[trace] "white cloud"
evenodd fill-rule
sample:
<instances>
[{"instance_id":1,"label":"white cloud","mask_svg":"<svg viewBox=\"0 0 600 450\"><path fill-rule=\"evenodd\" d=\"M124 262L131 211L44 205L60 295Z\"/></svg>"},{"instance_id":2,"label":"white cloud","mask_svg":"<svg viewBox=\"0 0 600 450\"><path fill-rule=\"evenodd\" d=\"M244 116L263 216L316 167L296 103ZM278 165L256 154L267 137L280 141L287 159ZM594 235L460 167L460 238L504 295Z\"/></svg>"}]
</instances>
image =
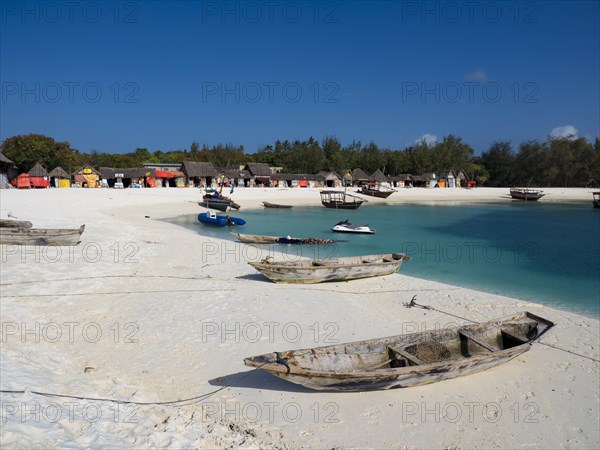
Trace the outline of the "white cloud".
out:
<instances>
[{"instance_id":1,"label":"white cloud","mask_svg":"<svg viewBox=\"0 0 600 450\"><path fill-rule=\"evenodd\" d=\"M480 69L477 70L469 73L465 75L465 78L469 81L478 81L485 82L489 80L489 78L485 71L484 71Z\"/></svg>"},{"instance_id":2,"label":"white cloud","mask_svg":"<svg viewBox=\"0 0 600 450\"><path fill-rule=\"evenodd\" d=\"M428 145L434 145L437 141L437 136L427 133L421 136L415 140L415 143L418 144L423 142Z\"/></svg>"},{"instance_id":3,"label":"white cloud","mask_svg":"<svg viewBox=\"0 0 600 450\"><path fill-rule=\"evenodd\" d=\"M555 127L550 133L550 136L554 138L571 138L576 139L578 131L573 125L566 125L564 126Z\"/></svg>"}]
</instances>

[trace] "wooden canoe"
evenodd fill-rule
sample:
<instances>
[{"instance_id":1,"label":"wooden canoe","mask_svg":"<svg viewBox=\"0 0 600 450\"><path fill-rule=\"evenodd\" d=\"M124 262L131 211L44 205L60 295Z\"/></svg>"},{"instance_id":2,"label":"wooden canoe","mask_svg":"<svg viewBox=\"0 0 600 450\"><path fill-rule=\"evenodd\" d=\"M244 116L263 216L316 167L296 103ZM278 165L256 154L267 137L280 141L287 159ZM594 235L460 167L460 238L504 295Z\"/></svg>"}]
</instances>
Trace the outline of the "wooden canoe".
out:
<instances>
[{"instance_id":1,"label":"wooden canoe","mask_svg":"<svg viewBox=\"0 0 600 450\"><path fill-rule=\"evenodd\" d=\"M243 243L256 244L307 244L311 245L324 244L329 244L337 242L336 240L316 238L302 238L269 236L234 233L229 233L234 236Z\"/></svg>"},{"instance_id":2,"label":"wooden canoe","mask_svg":"<svg viewBox=\"0 0 600 450\"><path fill-rule=\"evenodd\" d=\"M409 261L412 257L401 254L379 254L362 256L318 259L306 259L290 261L271 261L267 259L257 262L249 262L250 265L272 281L279 283L293 283L308 284L333 281L346 281L356 279L388 275L398 271L403 261Z\"/></svg>"},{"instance_id":3,"label":"wooden canoe","mask_svg":"<svg viewBox=\"0 0 600 450\"><path fill-rule=\"evenodd\" d=\"M0 219L0 228L32 228L32 224L30 221L26 221L7 219Z\"/></svg>"},{"instance_id":4,"label":"wooden canoe","mask_svg":"<svg viewBox=\"0 0 600 450\"><path fill-rule=\"evenodd\" d=\"M497 366L529 350L539 338L555 324L526 311L483 323L416 333L315 348L271 353L247 358L243 362L248 366L258 368L289 381L316 390L349 391L359 391L417 386L471 374Z\"/></svg>"},{"instance_id":5,"label":"wooden canoe","mask_svg":"<svg viewBox=\"0 0 600 450\"><path fill-rule=\"evenodd\" d=\"M372 188L368 186L364 186L360 189L359 193L370 196L381 198L386 198L388 197L397 190L390 188Z\"/></svg>"},{"instance_id":6,"label":"wooden canoe","mask_svg":"<svg viewBox=\"0 0 600 450\"><path fill-rule=\"evenodd\" d=\"M294 206L292 205L287 205L277 204L265 201L263 201L263 206L267 208L291 208Z\"/></svg>"},{"instance_id":7,"label":"wooden canoe","mask_svg":"<svg viewBox=\"0 0 600 450\"><path fill-rule=\"evenodd\" d=\"M510 194L513 199L528 201L536 201L545 195L543 191L539 190L524 188L510 188Z\"/></svg>"},{"instance_id":8,"label":"wooden canoe","mask_svg":"<svg viewBox=\"0 0 600 450\"><path fill-rule=\"evenodd\" d=\"M77 245L86 225L82 225L79 229L60 229L26 228L0 228L0 244L15 245L54 246L59 246L63 245L68 246Z\"/></svg>"}]
</instances>

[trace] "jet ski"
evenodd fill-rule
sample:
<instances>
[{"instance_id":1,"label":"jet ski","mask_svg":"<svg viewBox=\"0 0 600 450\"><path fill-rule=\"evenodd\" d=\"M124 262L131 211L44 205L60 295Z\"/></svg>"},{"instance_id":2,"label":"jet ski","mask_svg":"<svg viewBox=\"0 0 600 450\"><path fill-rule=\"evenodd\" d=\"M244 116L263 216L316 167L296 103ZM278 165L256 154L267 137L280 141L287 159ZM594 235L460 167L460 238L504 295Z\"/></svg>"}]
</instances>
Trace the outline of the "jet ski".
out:
<instances>
[{"instance_id":1,"label":"jet ski","mask_svg":"<svg viewBox=\"0 0 600 450\"><path fill-rule=\"evenodd\" d=\"M367 225L353 225L347 219L338 223L332 227L332 231L336 232L353 233L374 234L376 230L372 229Z\"/></svg>"}]
</instances>

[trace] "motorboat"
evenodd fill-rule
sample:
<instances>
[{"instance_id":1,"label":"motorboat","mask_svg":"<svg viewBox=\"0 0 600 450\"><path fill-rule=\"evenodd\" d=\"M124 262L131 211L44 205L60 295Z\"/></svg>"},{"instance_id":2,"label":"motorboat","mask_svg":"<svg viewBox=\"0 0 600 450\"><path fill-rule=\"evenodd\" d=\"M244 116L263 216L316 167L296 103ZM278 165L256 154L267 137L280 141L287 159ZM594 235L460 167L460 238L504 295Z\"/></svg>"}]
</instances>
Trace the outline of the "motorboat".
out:
<instances>
[{"instance_id":1,"label":"motorboat","mask_svg":"<svg viewBox=\"0 0 600 450\"><path fill-rule=\"evenodd\" d=\"M332 226L332 231L337 232L351 233L374 234L376 230L372 229L367 225L352 225L346 218L346 220L339 222L333 227Z\"/></svg>"}]
</instances>

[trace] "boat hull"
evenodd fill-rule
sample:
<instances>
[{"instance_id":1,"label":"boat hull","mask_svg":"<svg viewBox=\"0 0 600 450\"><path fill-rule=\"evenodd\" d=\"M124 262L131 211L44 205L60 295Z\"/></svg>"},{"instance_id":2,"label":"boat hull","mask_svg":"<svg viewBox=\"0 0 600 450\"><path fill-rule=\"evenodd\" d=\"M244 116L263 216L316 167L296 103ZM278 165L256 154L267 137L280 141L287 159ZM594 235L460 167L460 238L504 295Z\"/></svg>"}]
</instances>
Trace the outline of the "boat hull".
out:
<instances>
[{"instance_id":1,"label":"boat hull","mask_svg":"<svg viewBox=\"0 0 600 450\"><path fill-rule=\"evenodd\" d=\"M384 190L374 189L362 187L360 191L360 193L366 195L381 198L387 198L396 190Z\"/></svg>"},{"instance_id":2,"label":"boat hull","mask_svg":"<svg viewBox=\"0 0 600 450\"><path fill-rule=\"evenodd\" d=\"M263 206L267 208L281 208L288 209L293 207L293 205L286 205L276 204L265 201L263 201Z\"/></svg>"},{"instance_id":3,"label":"boat hull","mask_svg":"<svg viewBox=\"0 0 600 450\"><path fill-rule=\"evenodd\" d=\"M412 387L472 374L498 366L528 351L533 343L541 338L544 333L554 326L552 322L527 312L523 312L484 323L430 331L330 346L265 354L245 359L244 363L251 367L257 367L279 377L315 390L344 391L360 391ZM416 347L434 343L444 350L437 355L429 354L430 360L413 360Z\"/></svg>"},{"instance_id":4,"label":"boat hull","mask_svg":"<svg viewBox=\"0 0 600 450\"><path fill-rule=\"evenodd\" d=\"M320 191L321 201L324 207L334 209L345 209L352 210L357 209L366 201L360 198L347 193L343 191Z\"/></svg>"},{"instance_id":5,"label":"boat hull","mask_svg":"<svg viewBox=\"0 0 600 450\"><path fill-rule=\"evenodd\" d=\"M403 254L387 254L383 255L370 255L359 257L354 257L331 259L309 260L303 260L295 262L250 262L248 263L270 280L276 283L293 284L312 284L324 282L343 281L389 275L398 271L403 261L407 261L411 258Z\"/></svg>"},{"instance_id":6,"label":"boat hull","mask_svg":"<svg viewBox=\"0 0 600 450\"><path fill-rule=\"evenodd\" d=\"M286 237L268 236L254 235L235 233L230 233L243 243L254 244L297 244L320 245L330 244L336 242L335 240L314 238L300 238Z\"/></svg>"},{"instance_id":7,"label":"boat hull","mask_svg":"<svg viewBox=\"0 0 600 450\"><path fill-rule=\"evenodd\" d=\"M526 201L536 201L545 195L545 194L540 191L535 190L523 189L511 189L510 192L511 197L514 199Z\"/></svg>"},{"instance_id":8,"label":"boat hull","mask_svg":"<svg viewBox=\"0 0 600 450\"><path fill-rule=\"evenodd\" d=\"M0 228L0 244L11 245L55 246L73 246L78 244L81 236L85 229L85 224L78 229L47 229L25 228Z\"/></svg>"},{"instance_id":9,"label":"boat hull","mask_svg":"<svg viewBox=\"0 0 600 450\"><path fill-rule=\"evenodd\" d=\"M201 213L198 215L198 219L202 224L220 227L230 226L245 225L245 220L239 218L220 215L216 215L214 218L210 217L208 213Z\"/></svg>"}]
</instances>

